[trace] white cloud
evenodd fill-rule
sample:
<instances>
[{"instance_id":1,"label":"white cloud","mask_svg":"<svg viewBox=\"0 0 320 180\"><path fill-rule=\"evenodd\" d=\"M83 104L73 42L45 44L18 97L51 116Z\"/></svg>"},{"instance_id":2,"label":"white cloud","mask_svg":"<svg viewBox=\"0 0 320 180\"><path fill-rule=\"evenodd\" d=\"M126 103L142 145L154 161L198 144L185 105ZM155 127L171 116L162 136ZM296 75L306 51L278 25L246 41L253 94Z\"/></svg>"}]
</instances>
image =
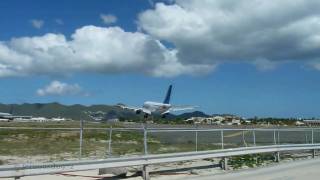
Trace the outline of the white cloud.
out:
<instances>
[{"instance_id":1,"label":"white cloud","mask_svg":"<svg viewBox=\"0 0 320 180\"><path fill-rule=\"evenodd\" d=\"M52 81L50 84L43 88L37 90L36 94L39 96L55 96L72 95L77 95L84 94L82 88L77 84L69 84L58 81Z\"/></svg>"},{"instance_id":2,"label":"white cloud","mask_svg":"<svg viewBox=\"0 0 320 180\"><path fill-rule=\"evenodd\" d=\"M55 22L59 25L63 25L64 23L62 19L55 19Z\"/></svg>"},{"instance_id":3,"label":"white cloud","mask_svg":"<svg viewBox=\"0 0 320 180\"><path fill-rule=\"evenodd\" d=\"M277 67L278 63L276 62L265 59L256 59L256 60L252 62L259 70L263 71L267 71L275 69Z\"/></svg>"},{"instance_id":4,"label":"white cloud","mask_svg":"<svg viewBox=\"0 0 320 180\"><path fill-rule=\"evenodd\" d=\"M70 38L62 34L49 33L41 36L14 38L8 41L0 41L0 77L36 75L66 75L80 72L91 73L138 73L160 77L169 77L187 74L195 75L204 74L214 70L220 63L237 61L255 64L260 70L271 70L283 62L302 61L320 70L320 0L283 0L278 2L261 0L214 0L178 0L173 3L156 3L155 7L140 14L138 20L139 28L143 31L135 32L127 32L119 27L108 27L86 26L76 29ZM116 18L107 18L106 23L116 22ZM163 42L173 43L173 48L166 47ZM108 16L101 14L102 19Z\"/></svg>"},{"instance_id":5,"label":"white cloud","mask_svg":"<svg viewBox=\"0 0 320 180\"><path fill-rule=\"evenodd\" d=\"M150 6L153 7L154 7L155 3L160 2L162 2L168 4L172 4L176 1L174 0L147 0Z\"/></svg>"},{"instance_id":6,"label":"white cloud","mask_svg":"<svg viewBox=\"0 0 320 180\"><path fill-rule=\"evenodd\" d=\"M94 73L140 73L155 76L169 77L184 74L200 74L214 68L214 65L201 65L193 64L183 65L176 57L176 51L168 49L159 42L148 35L138 32L126 32L118 27L111 27L107 28L92 26L85 26L76 30L69 40L62 34L54 34L50 33L42 36L15 38L7 42L0 42L0 77L9 76L48 75L66 75L79 72Z\"/></svg>"},{"instance_id":7,"label":"white cloud","mask_svg":"<svg viewBox=\"0 0 320 180\"><path fill-rule=\"evenodd\" d=\"M100 14L100 17L105 24L112 24L116 22L117 21L117 17L111 14Z\"/></svg>"},{"instance_id":8,"label":"white cloud","mask_svg":"<svg viewBox=\"0 0 320 180\"><path fill-rule=\"evenodd\" d=\"M43 27L44 23L44 21L42 20L37 19L33 19L31 20L30 21L30 22L34 28L39 29L41 29Z\"/></svg>"},{"instance_id":9,"label":"white cloud","mask_svg":"<svg viewBox=\"0 0 320 180\"><path fill-rule=\"evenodd\" d=\"M235 1L231 0L177 0L175 4L171 5L161 3L157 3L154 9L145 11L139 15L139 24L142 29L153 37L173 43L177 50L177 57L182 64L193 64L212 65L222 63L228 61L235 61L250 62L257 65L263 69L272 69L274 66L274 62L303 61L317 60L320 56L320 1L316 0L286 0L276 1L254 0L239 0Z\"/></svg>"}]
</instances>

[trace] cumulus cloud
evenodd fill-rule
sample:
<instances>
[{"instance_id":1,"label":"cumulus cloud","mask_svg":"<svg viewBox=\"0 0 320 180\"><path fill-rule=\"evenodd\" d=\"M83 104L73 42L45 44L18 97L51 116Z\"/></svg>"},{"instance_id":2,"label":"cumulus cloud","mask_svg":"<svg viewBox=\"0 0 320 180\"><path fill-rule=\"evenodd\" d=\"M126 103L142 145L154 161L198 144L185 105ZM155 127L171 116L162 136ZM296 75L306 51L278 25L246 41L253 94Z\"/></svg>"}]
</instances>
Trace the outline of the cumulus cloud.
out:
<instances>
[{"instance_id":1,"label":"cumulus cloud","mask_svg":"<svg viewBox=\"0 0 320 180\"><path fill-rule=\"evenodd\" d=\"M85 26L77 29L69 38L62 34L49 33L41 36L14 38L8 41L0 41L0 77L36 75L66 75L79 72L92 73L140 73L160 77L171 77L186 74L198 75L211 72L221 63L239 61L255 65L262 70L269 70L284 62L301 61L320 70L320 0L283 0L279 1L251 0L202 0L178 0L157 2L154 8L141 13L138 18L138 32L128 32L117 26L109 27ZM116 16L101 14L101 18L107 23L116 23ZM170 48L164 45L170 43Z\"/></svg>"},{"instance_id":2,"label":"cumulus cloud","mask_svg":"<svg viewBox=\"0 0 320 180\"><path fill-rule=\"evenodd\" d=\"M168 49L159 41L146 34L139 32L126 32L122 29L118 27L107 27L85 26L76 30L69 40L62 34L54 34L50 33L42 36L15 38L7 42L0 42L0 77L11 76L44 75L66 75L79 72L106 73L140 73L155 76L162 76L169 77L184 74L198 74L213 68L215 66L209 65L191 65L193 64L183 65L176 57L176 51Z\"/></svg>"},{"instance_id":3,"label":"cumulus cloud","mask_svg":"<svg viewBox=\"0 0 320 180\"><path fill-rule=\"evenodd\" d=\"M100 14L100 18L102 19L103 23L107 24L111 24L116 22L117 21L117 17L111 14Z\"/></svg>"},{"instance_id":4,"label":"cumulus cloud","mask_svg":"<svg viewBox=\"0 0 320 180\"><path fill-rule=\"evenodd\" d=\"M31 20L30 21L31 25L35 28L37 29L41 29L43 27L44 23L44 21L42 20L37 19L33 19Z\"/></svg>"},{"instance_id":5,"label":"cumulus cloud","mask_svg":"<svg viewBox=\"0 0 320 180\"><path fill-rule=\"evenodd\" d=\"M140 14L139 19L139 26L146 32L156 38L173 43L177 50L177 57L182 64L193 64L212 65L222 63L228 61L240 61L252 63L257 65L263 69L272 69L274 66L274 62L293 61L318 61L320 53L320 1L316 0L302 1L304 0L284 0L280 1L250 0L240 0L236 1L230 0L205 0L201 1L195 0L176 0L175 4L156 3L155 9L148 10Z\"/></svg>"},{"instance_id":6,"label":"cumulus cloud","mask_svg":"<svg viewBox=\"0 0 320 180\"><path fill-rule=\"evenodd\" d=\"M72 95L76 95L85 94L82 89L78 84L69 84L58 81L52 81L50 84L43 88L37 90L36 94L39 96L55 96Z\"/></svg>"}]
</instances>

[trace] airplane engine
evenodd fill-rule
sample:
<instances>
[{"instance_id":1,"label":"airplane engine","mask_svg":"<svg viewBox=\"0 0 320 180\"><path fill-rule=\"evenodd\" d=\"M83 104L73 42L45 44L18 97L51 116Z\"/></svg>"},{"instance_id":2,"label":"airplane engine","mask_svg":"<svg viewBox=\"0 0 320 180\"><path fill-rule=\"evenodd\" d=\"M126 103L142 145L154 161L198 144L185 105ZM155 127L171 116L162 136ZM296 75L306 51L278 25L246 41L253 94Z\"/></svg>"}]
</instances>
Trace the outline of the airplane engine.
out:
<instances>
[{"instance_id":1,"label":"airplane engine","mask_svg":"<svg viewBox=\"0 0 320 180\"><path fill-rule=\"evenodd\" d=\"M166 114L162 114L161 117L162 118L166 118L167 112Z\"/></svg>"},{"instance_id":2,"label":"airplane engine","mask_svg":"<svg viewBox=\"0 0 320 180\"><path fill-rule=\"evenodd\" d=\"M143 110L136 110L136 114L140 114L142 111Z\"/></svg>"}]
</instances>

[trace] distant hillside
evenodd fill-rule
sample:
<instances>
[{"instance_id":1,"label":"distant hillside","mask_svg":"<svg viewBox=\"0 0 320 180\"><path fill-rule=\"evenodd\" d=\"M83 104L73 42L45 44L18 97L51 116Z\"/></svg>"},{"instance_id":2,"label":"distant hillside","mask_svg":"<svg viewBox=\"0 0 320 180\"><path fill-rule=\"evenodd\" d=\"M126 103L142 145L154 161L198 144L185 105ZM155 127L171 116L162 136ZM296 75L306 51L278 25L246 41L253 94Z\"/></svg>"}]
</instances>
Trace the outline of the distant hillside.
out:
<instances>
[{"instance_id":1,"label":"distant hillside","mask_svg":"<svg viewBox=\"0 0 320 180\"><path fill-rule=\"evenodd\" d=\"M36 103L32 104L28 103L22 104L0 104L0 112L6 112L11 113L14 115L37 116L49 118L56 117L61 117L70 118L76 120L84 119L85 120L93 120L84 112L96 112L100 111L105 112L108 117L112 116L113 117L124 118L137 119L142 117L142 115L137 115L133 112L128 110L124 110L118 107L109 105L98 105L86 106L78 104L72 105L65 105L57 103ZM179 118L185 119L194 116L201 117L205 117L209 116L199 111L194 112L186 113L179 115L171 115L173 114L168 115L168 119L172 119Z\"/></svg>"},{"instance_id":2,"label":"distant hillside","mask_svg":"<svg viewBox=\"0 0 320 180\"><path fill-rule=\"evenodd\" d=\"M94 111L92 112L99 111L108 112L112 111L116 112L119 116L136 115L133 113L131 113L114 106L104 105L98 105L86 106L77 104L68 106L69 105L64 105L57 103L44 103L46 104L38 103L33 104L25 103L23 104L10 104L8 105L4 104L0 104L0 112L11 112L15 115L38 116L50 118L55 117L62 117L69 118L77 120L82 119L88 120L92 119L84 112L89 111Z\"/></svg>"},{"instance_id":3,"label":"distant hillside","mask_svg":"<svg viewBox=\"0 0 320 180\"><path fill-rule=\"evenodd\" d=\"M184 113L180 115L179 114L179 118L186 119L193 117L208 117L210 116L200 111L193 111L195 112L190 112Z\"/></svg>"}]
</instances>

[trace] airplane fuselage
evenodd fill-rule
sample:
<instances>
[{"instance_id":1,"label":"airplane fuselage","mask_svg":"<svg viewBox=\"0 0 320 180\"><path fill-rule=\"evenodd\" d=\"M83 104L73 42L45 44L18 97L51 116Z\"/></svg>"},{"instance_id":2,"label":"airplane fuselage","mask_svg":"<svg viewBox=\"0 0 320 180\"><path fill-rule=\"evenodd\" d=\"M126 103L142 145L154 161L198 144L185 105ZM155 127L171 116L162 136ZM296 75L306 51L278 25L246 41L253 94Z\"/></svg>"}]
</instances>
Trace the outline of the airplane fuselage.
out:
<instances>
[{"instance_id":1,"label":"airplane fuselage","mask_svg":"<svg viewBox=\"0 0 320 180\"><path fill-rule=\"evenodd\" d=\"M160 103L158 102L146 101L145 103L144 101L143 108L150 110L151 113L158 114L163 114L167 112L169 112L169 110L171 107L171 105L169 104Z\"/></svg>"},{"instance_id":2,"label":"airplane fuselage","mask_svg":"<svg viewBox=\"0 0 320 180\"><path fill-rule=\"evenodd\" d=\"M0 118L3 119L7 119L12 120L16 118L30 118L33 116L15 116L9 113L4 113L0 112Z\"/></svg>"},{"instance_id":3,"label":"airplane fuselage","mask_svg":"<svg viewBox=\"0 0 320 180\"><path fill-rule=\"evenodd\" d=\"M4 113L0 112L0 117L4 117L11 116L13 115L9 113Z\"/></svg>"}]
</instances>

